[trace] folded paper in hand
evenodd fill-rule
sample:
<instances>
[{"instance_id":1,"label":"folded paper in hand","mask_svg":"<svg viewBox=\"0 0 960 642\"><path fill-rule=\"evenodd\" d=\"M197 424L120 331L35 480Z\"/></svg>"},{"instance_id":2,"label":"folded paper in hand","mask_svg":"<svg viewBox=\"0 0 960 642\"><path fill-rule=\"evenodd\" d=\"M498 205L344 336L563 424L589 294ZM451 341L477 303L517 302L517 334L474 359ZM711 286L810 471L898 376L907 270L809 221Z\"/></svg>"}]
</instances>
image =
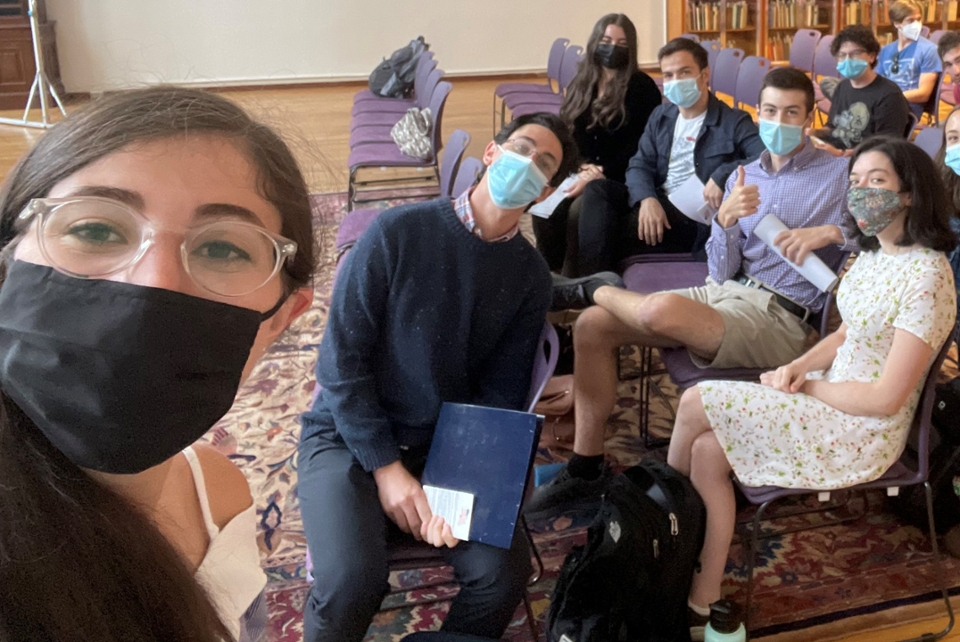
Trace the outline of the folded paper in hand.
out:
<instances>
[{"instance_id":1,"label":"folded paper in hand","mask_svg":"<svg viewBox=\"0 0 960 642\"><path fill-rule=\"evenodd\" d=\"M578 179L578 175L574 173L567 177L554 191L551 195L539 203L534 204L528 211L532 214L544 218L549 218L554 212L559 203L568 197L566 192L575 185Z\"/></svg>"},{"instance_id":2,"label":"folded paper in hand","mask_svg":"<svg viewBox=\"0 0 960 642\"><path fill-rule=\"evenodd\" d=\"M472 516L474 495L470 493L441 488L428 485L422 486L433 514L441 516L451 528L453 537L459 540L468 541Z\"/></svg>"},{"instance_id":3,"label":"folded paper in hand","mask_svg":"<svg viewBox=\"0 0 960 642\"><path fill-rule=\"evenodd\" d=\"M710 225L716 212L703 197L704 185L694 173L693 175L668 195L670 202L684 215L698 223Z\"/></svg>"},{"instance_id":4,"label":"folded paper in hand","mask_svg":"<svg viewBox=\"0 0 960 642\"><path fill-rule=\"evenodd\" d=\"M833 289L839 280L837 275L817 256L811 252L806 257L802 263L798 265L788 260L774 243L774 239L782 232L788 230L787 226L773 214L769 214L758 223L753 233L771 249L792 268L822 292L827 292Z\"/></svg>"}]
</instances>

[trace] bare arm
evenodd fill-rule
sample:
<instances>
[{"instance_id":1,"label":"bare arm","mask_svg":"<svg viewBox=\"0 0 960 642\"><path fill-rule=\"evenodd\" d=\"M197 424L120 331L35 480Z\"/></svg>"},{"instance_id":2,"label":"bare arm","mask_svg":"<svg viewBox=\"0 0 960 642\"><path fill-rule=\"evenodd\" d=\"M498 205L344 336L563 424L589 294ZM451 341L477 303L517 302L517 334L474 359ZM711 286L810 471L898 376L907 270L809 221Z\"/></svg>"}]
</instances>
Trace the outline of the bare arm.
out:
<instances>
[{"instance_id":1,"label":"bare arm","mask_svg":"<svg viewBox=\"0 0 960 642\"><path fill-rule=\"evenodd\" d=\"M845 413L858 416L886 417L896 414L902 407L924 373L933 353L933 348L923 340L908 331L897 328L889 355L879 379L874 382L832 382L809 380L804 384L802 391Z\"/></svg>"},{"instance_id":2,"label":"bare arm","mask_svg":"<svg viewBox=\"0 0 960 642\"><path fill-rule=\"evenodd\" d=\"M909 103L925 104L935 89L939 73L922 73L919 80L919 85L917 89L909 90L902 92Z\"/></svg>"},{"instance_id":3,"label":"bare arm","mask_svg":"<svg viewBox=\"0 0 960 642\"><path fill-rule=\"evenodd\" d=\"M784 392L793 393L799 392L806 385L806 374L812 371L824 370L830 367L835 359L838 348L846 340L847 326L844 322L836 331L823 339L811 349L793 361L773 371L763 373L760 378L761 384L769 386Z\"/></svg>"}]
</instances>

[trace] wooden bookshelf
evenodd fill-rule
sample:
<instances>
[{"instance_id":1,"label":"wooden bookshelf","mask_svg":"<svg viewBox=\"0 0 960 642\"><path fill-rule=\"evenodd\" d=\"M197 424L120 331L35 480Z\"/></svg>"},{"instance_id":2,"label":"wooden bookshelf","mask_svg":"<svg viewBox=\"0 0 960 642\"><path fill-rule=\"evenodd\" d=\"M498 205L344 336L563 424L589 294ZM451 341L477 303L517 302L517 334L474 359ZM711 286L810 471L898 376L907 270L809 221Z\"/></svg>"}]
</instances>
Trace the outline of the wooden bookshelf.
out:
<instances>
[{"instance_id":1,"label":"wooden bookshelf","mask_svg":"<svg viewBox=\"0 0 960 642\"><path fill-rule=\"evenodd\" d=\"M684 25L684 32L699 34L702 40L719 40L722 47L734 47L743 49L747 55L755 55L761 50L760 43L764 10L759 0L685 0Z\"/></svg>"}]
</instances>

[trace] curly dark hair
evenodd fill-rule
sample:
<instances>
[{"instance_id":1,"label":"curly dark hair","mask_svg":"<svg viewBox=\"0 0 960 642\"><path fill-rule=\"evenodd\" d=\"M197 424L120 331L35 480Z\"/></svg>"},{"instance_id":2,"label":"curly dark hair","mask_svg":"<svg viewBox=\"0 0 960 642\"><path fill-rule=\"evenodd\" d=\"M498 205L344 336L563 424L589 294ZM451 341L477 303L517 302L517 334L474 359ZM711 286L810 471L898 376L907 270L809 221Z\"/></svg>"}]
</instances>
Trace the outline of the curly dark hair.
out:
<instances>
[{"instance_id":1,"label":"curly dark hair","mask_svg":"<svg viewBox=\"0 0 960 642\"><path fill-rule=\"evenodd\" d=\"M851 42L859 46L868 54L872 54L875 57L870 67L875 67L877 63L877 57L881 49L880 44L871 29L863 25L852 25L844 28L837 34L830 47L830 52L835 58L838 54L841 46L847 42Z\"/></svg>"}]
</instances>

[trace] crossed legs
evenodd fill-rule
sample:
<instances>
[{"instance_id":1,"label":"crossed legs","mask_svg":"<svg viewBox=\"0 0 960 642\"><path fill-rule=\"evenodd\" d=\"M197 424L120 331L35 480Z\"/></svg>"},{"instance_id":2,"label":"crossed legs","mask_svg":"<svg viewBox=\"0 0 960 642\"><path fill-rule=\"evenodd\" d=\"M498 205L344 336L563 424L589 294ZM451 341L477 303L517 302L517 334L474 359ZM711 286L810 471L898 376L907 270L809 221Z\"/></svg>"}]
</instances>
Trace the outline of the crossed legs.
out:
<instances>
[{"instance_id":1,"label":"crossed legs","mask_svg":"<svg viewBox=\"0 0 960 642\"><path fill-rule=\"evenodd\" d=\"M579 455L591 456L603 453L604 427L615 405L617 380L617 359L620 346L636 343L652 347L670 347L685 346L695 353L710 360L717 354L723 336L724 324L721 315L709 306L673 292L639 294L611 287L600 287L593 296L596 305L584 311L578 318L574 332L575 366L574 370L575 412L575 433L574 452Z\"/></svg>"},{"instance_id":2,"label":"crossed legs","mask_svg":"<svg viewBox=\"0 0 960 642\"><path fill-rule=\"evenodd\" d=\"M684 392L681 398L668 452L668 464L689 478L703 500L707 511L705 542L700 556L701 570L694 576L690 594L691 604L705 608L722 597L720 591L727 557L735 526L736 509L733 485L730 477L731 467L705 413L699 387L693 387Z\"/></svg>"}]
</instances>

